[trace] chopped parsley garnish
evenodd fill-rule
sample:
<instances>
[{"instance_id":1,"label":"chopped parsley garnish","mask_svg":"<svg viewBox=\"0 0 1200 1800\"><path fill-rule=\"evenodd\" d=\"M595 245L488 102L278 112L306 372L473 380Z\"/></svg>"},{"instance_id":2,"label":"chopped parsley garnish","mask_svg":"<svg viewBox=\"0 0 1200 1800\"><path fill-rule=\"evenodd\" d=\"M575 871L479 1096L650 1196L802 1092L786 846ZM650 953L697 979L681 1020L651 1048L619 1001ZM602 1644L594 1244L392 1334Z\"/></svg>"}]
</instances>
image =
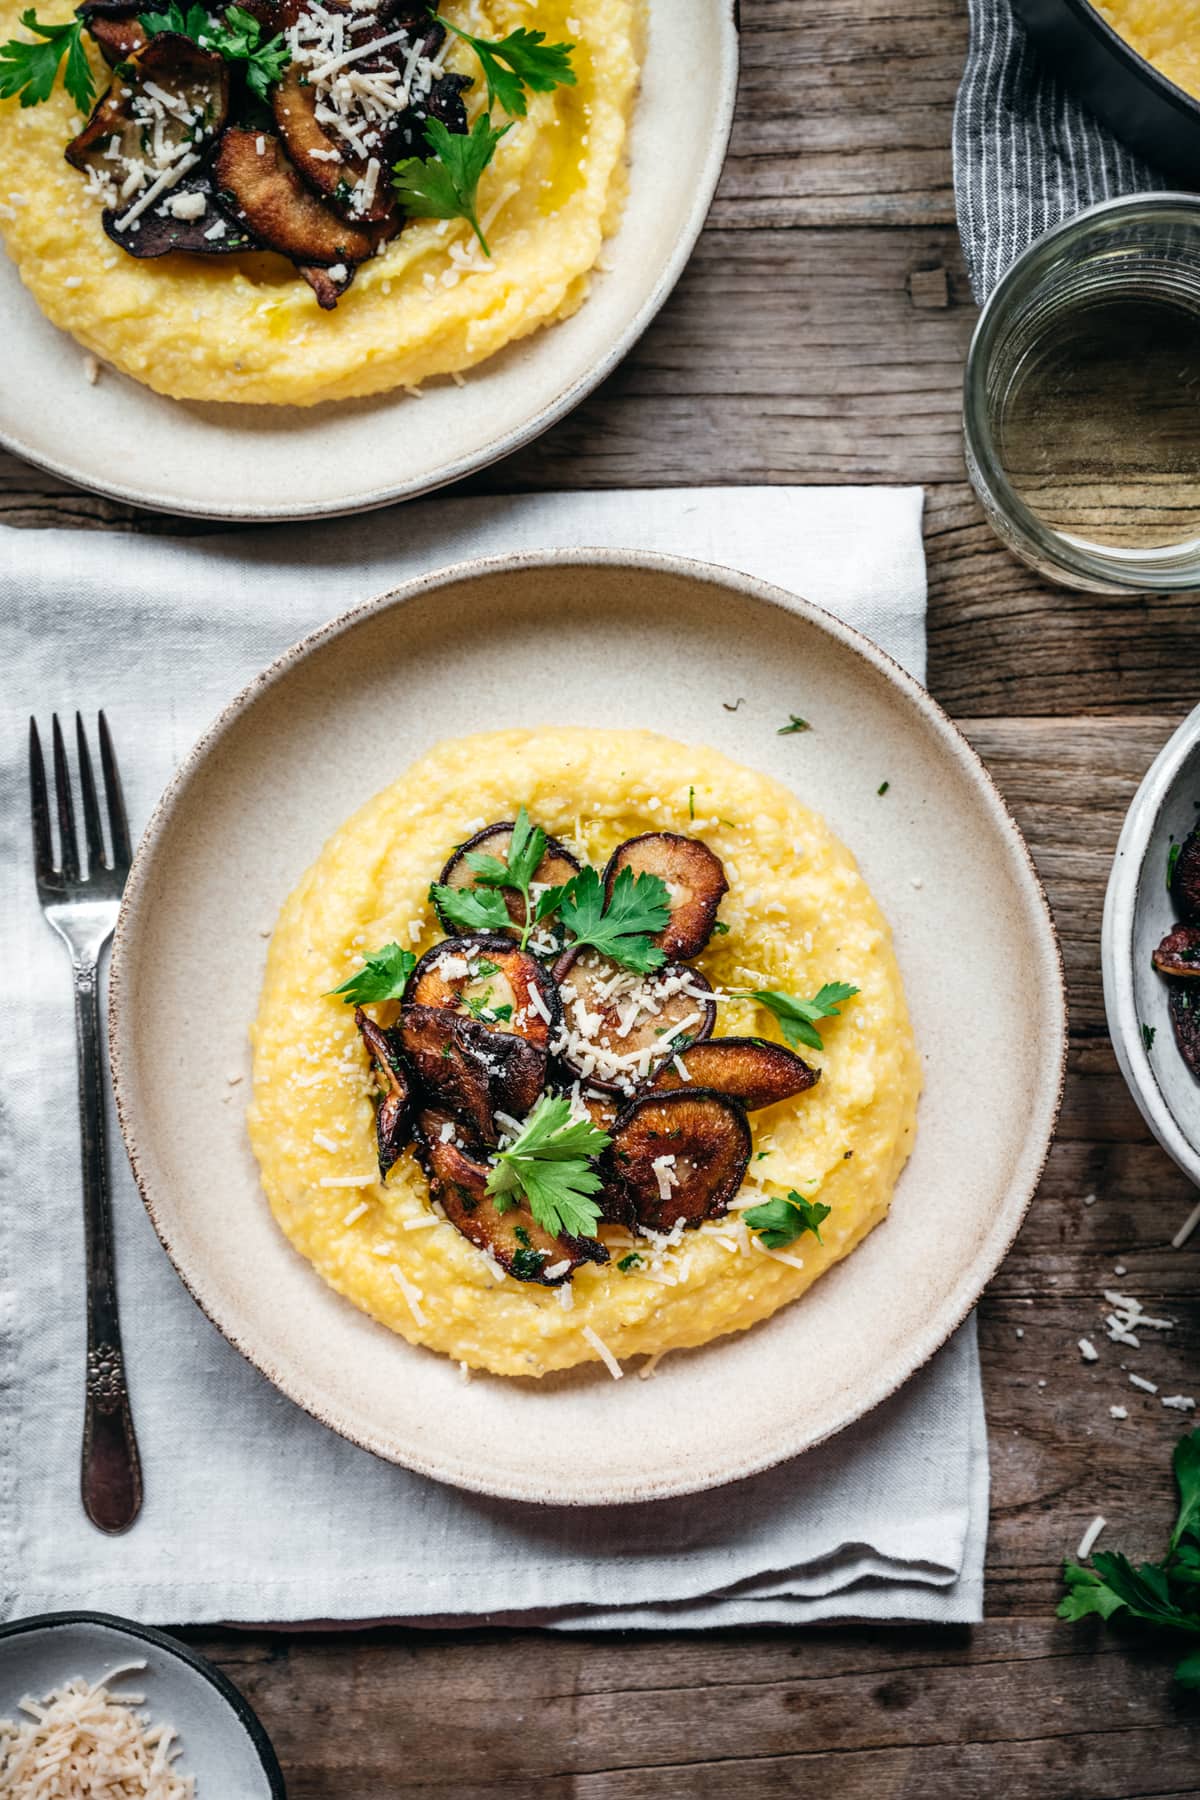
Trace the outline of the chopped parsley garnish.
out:
<instances>
[{"instance_id":1,"label":"chopped parsley garnish","mask_svg":"<svg viewBox=\"0 0 1200 1800\"><path fill-rule=\"evenodd\" d=\"M841 982L825 983L812 1000L805 1000L783 992L764 990L741 991L730 997L752 999L775 1015L780 1025L787 1044L794 1050L800 1045L819 1050L823 1048L822 1040L816 1028L817 1022L825 1018L839 1017L841 1005L860 992L856 986Z\"/></svg>"},{"instance_id":2,"label":"chopped parsley garnish","mask_svg":"<svg viewBox=\"0 0 1200 1800\"><path fill-rule=\"evenodd\" d=\"M536 902L531 898L530 885L545 855L546 835L542 827L531 825L526 809L522 805L514 823L506 860L481 852L466 851L466 860L480 888L513 889L522 895L525 907L525 922L519 946L524 950L533 925L547 919L557 908L564 890L560 887L546 889Z\"/></svg>"},{"instance_id":3,"label":"chopped parsley garnish","mask_svg":"<svg viewBox=\"0 0 1200 1800\"><path fill-rule=\"evenodd\" d=\"M586 867L566 885L560 904L562 922L580 945L588 946L635 972L646 974L665 962L664 952L651 938L667 926L670 919L669 892L661 878L646 870L636 874L627 864L619 870L606 905L604 886L595 868Z\"/></svg>"},{"instance_id":4,"label":"chopped parsley garnish","mask_svg":"<svg viewBox=\"0 0 1200 1800\"><path fill-rule=\"evenodd\" d=\"M466 1009L473 1019L483 1022L509 1022L513 1014L513 1006L507 1003L496 1006L491 1006L491 992L490 987L482 997L463 994L461 998Z\"/></svg>"},{"instance_id":5,"label":"chopped parsley garnish","mask_svg":"<svg viewBox=\"0 0 1200 1800\"><path fill-rule=\"evenodd\" d=\"M1150 1052L1153 1046L1156 1034L1156 1027L1143 1023L1141 1027L1141 1032L1144 1045L1147 1052Z\"/></svg>"},{"instance_id":6,"label":"chopped parsley garnish","mask_svg":"<svg viewBox=\"0 0 1200 1800\"><path fill-rule=\"evenodd\" d=\"M595 1236L601 1210L592 1197L603 1184L591 1162L612 1140L588 1120L573 1117L569 1100L559 1096L543 1095L515 1140L498 1153L486 1186L501 1212L516 1204L523 1195L537 1224L552 1235Z\"/></svg>"},{"instance_id":7,"label":"chopped parsley garnish","mask_svg":"<svg viewBox=\"0 0 1200 1800\"><path fill-rule=\"evenodd\" d=\"M1164 1561L1135 1567L1120 1552L1095 1552L1090 1569L1069 1561L1063 1569L1067 1592L1057 1609L1059 1617L1073 1622L1095 1613L1105 1621L1121 1611L1162 1631L1184 1634L1200 1641L1200 1433L1198 1429L1181 1438L1174 1449L1173 1466L1179 1497L1177 1518ZM1200 1647L1185 1654L1175 1670L1176 1681L1187 1687L1200 1689Z\"/></svg>"},{"instance_id":8,"label":"chopped parsley garnish","mask_svg":"<svg viewBox=\"0 0 1200 1800\"><path fill-rule=\"evenodd\" d=\"M162 32L173 32L186 36L229 62L243 64L247 87L261 101L268 102L271 87L277 83L291 60L291 53L281 32L264 42L262 25L258 18L238 5L228 6L221 20L213 17L203 5L191 4L185 11L179 0L171 0L167 10L139 14L139 22L149 38Z\"/></svg>"},{"instance_id":9,"label":"chopped parsley garnish","mask_svg":"<svg viewBox=\"0 0 1200 1800\"><path fill-rule=\"evenodd\" d=\"M468 134L452 133L437 119L429 118L425 125L425 139L433 154L430 158L408 157L395 164L392 184L400 204L411 217L461 219L468 221L486 256L491 254L477 216L478 181L491 161L502 137L512 128L511 124L494 129L489 113L480 114Z\"/></svg>"},{"instance_id":10,"label":"chopped parsley garnish","mask_svg":"<svg viewBox=\"0 0 1200 1800\"><path fill-rule=\"evenodd\" d=\"M1166 883L1169 890L1171 886L1182 847L1179 843L1172 842L1168 850L1166 866Z\"/></svg>"},{"instance_id":11,"label":"chopped parsley garnish","mask_svg":"<svg viewBox=\"0 0 1200 1800\"><path fill-rule=\"evenodd\" d=\"M95 85L83 41L85 22L78 16L63 24L43 24L32 6L21 13L19 22L43 41L12 40L0 45L0 98L20 97L21 107L30 107L48 100L64 59L63 86L81 114L90 112L95 96Z\"/></svg>"},{"instance_id":12,"label":"chopped parsley garnish","mask_svg":"<svg viewBox=\"0 0 1200 1800\"><path fill-rule=\"evenodd\" d=\"M501 893L493 889L459 888L434 882L429 889L429 897L443 919L459 929L471 932L502 932L510 929L512 921Z\"/></svg>"},{"instance_id":13,"label":"chopped parsley garnish","mask_svg":"<svg viewBox=\"0 0 1200 1800\"><path fill-rule=\"evenodd\" d=\"M520 1280L536 1280L540 1275L548 1254L546 1251L529 1248L521 1248L512 1253L511 1266L513 1275Z\"/></svg>"},{"instance_id":14,"label":"chopped parsley garnish","mask_svg":"<svg viewBox=\"0 0 1200 1800\"><path fill-rule=\"evenodd\" d=\"M392 942L366 958L364 966L337 988L330 990L330 996L341 995L345 1003L357 1005L399 999L416 962L414 954Z\"/></svg>"},{"instance_id":15,"label":"chopped parsley garnish","mask_svg":"<svg viewBox=\"0 0 1200 1800\"><path fill-rule=\"evenodd\" d=\"M808 721L797 715L789 715L789 721L785 726L778 728L777 735L786 735L808 731L812 728Z\"/></svg>"},{"instance_id":16,"label":"chopped parsley garnish","mask_svg":"<svg viewBox=\"0 0 1200 1800\"><path fill-rule=\"evenodd\" d=\"M832 1210L826 1205L807 1199L790 1189L786 1197L776 1197L743 1213L746 1224L758 1233L764 1246L769 1249L783 1249L807 1231L811 1231L821 1243L820 1226Z\"/></svg>"},{"instance_id":17,"label":"chopped parsley garnish","mask_svg":"<svg viewBox=\"0 0 1200 1800\"><path fill-rule=\"evenodd\" d=\"M877 796L883 796L890 790L890 780L884 779L877 789Z\"/></svg>"},{"instance_id":18,"label":"chopped parsley garnish","mask_svg":"<svg viewBox=\"0 0 1200 1800\"><path fill-rule=\"evenodd\" d=\"M620 1272L626 1273L641 1265L642 1257L637 1251L631 1251L618 1261L617 1267Z\"/></svg>"},{"instance_id":19,"label":"chopped parsley garnish","mask_svg":"<svg viewBox=\"0 0 1200 1800\"><path fill-rule=\"evenodd\" d=\"M525 117L527 110L525 91L548 92L559 86L574 86L577 78L571 66L572 43L546 44L544 32L519 26L501 39L487 39L472 35L439 15L435 15L442 25L473 48L482 66L487 86L488 106L499 105L513 117Z\"/></svg>"},{"instance_id":20,"label":"chopped parsley garnish","mask_svg":"<svg viewBox=\"0 0 1200 1800\"><path fill-rule=\"evenodd\" d=\"M713 923L712 932L715 935L727 935L730 929L729 925L722 921L718 920Z\"/></svg>"},{"instance_id":21,"label":"chopped parsley garnish","mask_svg":"<svg viewBox=\"0 0 1200 1800\"><path fill-rule=\"evenodd\" d=\"M689 819L694 821L695 817L695 790L694 786L689 786L688 793L688 801Z\"/></svg>"}]
</instances>

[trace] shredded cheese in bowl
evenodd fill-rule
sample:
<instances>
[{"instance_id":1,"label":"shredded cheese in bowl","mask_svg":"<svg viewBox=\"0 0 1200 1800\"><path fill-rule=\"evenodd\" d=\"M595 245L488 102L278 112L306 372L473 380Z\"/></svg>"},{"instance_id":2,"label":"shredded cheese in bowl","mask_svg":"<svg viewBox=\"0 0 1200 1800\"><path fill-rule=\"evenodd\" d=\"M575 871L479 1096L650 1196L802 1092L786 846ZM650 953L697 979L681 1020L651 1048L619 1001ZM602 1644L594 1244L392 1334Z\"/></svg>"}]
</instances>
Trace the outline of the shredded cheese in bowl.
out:
<instances>
[{"instance_id":1,"label":"shredded cheese in bowl","mask_svg":"<svg viewBox=\"0 0 1200 1800\"><path fill-rule=\"evenodd\" d=\"M173 1727L153 1723L137 1709L145 1699L141 1693L112 1694L108 1683L146 1666L142 1661L113 1669L93 1684L80 1677L67 1681L41 1701L28 1697L21 1701L17 1720L0 1719L0 1796L5 1800L195 1800L195 1779L174 1770L180 1747Z\"/></svg>"}]
</instances>

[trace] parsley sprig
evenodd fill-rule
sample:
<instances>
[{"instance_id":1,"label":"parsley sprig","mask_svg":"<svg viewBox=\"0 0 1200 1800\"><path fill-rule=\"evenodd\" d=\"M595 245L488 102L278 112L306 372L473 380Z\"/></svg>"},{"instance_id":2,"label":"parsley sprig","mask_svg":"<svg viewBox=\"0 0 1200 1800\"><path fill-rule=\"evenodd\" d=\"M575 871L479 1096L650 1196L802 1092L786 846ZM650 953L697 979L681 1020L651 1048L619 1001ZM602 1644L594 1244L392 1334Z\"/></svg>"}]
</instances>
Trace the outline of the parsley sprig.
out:
<instances>
[{"instance_id":1,"label":"parsley sprig","mask_svg":"<svg viewBox=\"0 0 1200 1800\"><path fill-rule=\"evenodd\" d=\"M501 892L473 887L456 887L442 883L433 883L429 890L429 898L444 921L460 930L470 932L507 932L513 925Z\"/></svg>"},{"instance_id":2,"label":"parsley sprig","mask_svg":"<svg viewBox=\"0 0 1200 1800\"><path fill-rule=\"evenodd\" d=\"M179 0L171 0L167 9L139 15L139 22L149 37L168 31L187 36L204 48L222 56L227 62L243 64L247 87L263 102L268 101L271 87L278 82L292 57L282 32L264 42L261 22L241 6L230 5L221 19L214 18L203 5L190 4L185 11Z\"/></svg>"},{"instance_id":3,"label":"parsley sprig","mask_svg":"<svg viewBox=\"0 0 1200 1800\"><path fill-rule=\"evenodd\" d=\"M571 65L572 43L546 44L544 32L519 26L501 39L487 39L473 35L437 14L438 22L471 47L479 58L487 85L488 106L499 105L512 117L526 117L526 91L548 92L559 86L575 86L576 77Z\"/></svg>"},{"instance_id":4,"label":"parsley sprig","mask_svg":"<svg viewBox=\"0 0 1200 1800\"><path fill-rule=\"evenodd\" d=\"M559 907L561 920L580 946L589 947L638 973L646 974L666 961L664 951L652 941L653 934L663 931L670 921L669 893L662 879L646 870L636 874L627 864L619 870L606 904L603 884L595 868L586 867L565 886Z\"/></svg>"},{"instance_id":5,"label":"parsley sprig","mask_svg":"<svg viewBox=\"0 0 1200 1800\"><path fill-rule=\"evenodd\" d=\"M1073 1622L1095 1613L1105 1620L1122 1611L1160 1630L1181 1633L1200 1640L1200 1429L1183 1436L1174 1449L1173 1466L1179 1494L1178 1514L1166 1557L1161 1563L1144 1563L1136 1569L1120 1552L1095 1552L1091 1568L1068 1562L1063 1571L1068 1592L1058 1607L1058 1616ZM1174 1670L1177 1682L1200 1690L1200 1647L1186 1654Z\"/></svg>"},{"instance_id":6,"label":"parsley sprig","mask_svg":"<svg viewBox=\"0 0 1200 1800\"><path fill-rule=\"evenodd\" d=\"M792 1243L806 1231L811 1231L821 1243L820 1226L832 1210L822 1203L809 1200L790 1189L786 1197L775 1197L756 1207L747 1210L742 1216L749 1227L758 1233L764 1246L769 1249L781 1249Z\"/></svg>"},{"instance_id":7,"label":"parsley sprig","mask_svg":"<svg viewBox=\"0 0 1200 1800\"><path fill-rule=\"evenodd\" d=\"M20 97L21 107L30 107L46 101L50 96L64 58L63 86L80 113L89 114L95 97L96 88L83 40L84 21L77 17L64 24L49 24L40 22L33 7L21 12L20 23L36 35L35 41L14 39L0 45L0 98Z\"/></svg>"},{"instance_id":8,"label":"parsley sprig","mask_svg":"<svg viewBox=\"0 0 1200 1800\"><path fill-rule=\"evenodd\" d=\"M841 982L825 983L812 1000L805 1000L784 992L768 990L751 990L734 993L729 997L752 999L775 1015L780 1025L787 1043L793 1050L802 1045L819 1051L824 1045L815 1024L822 1019L840 1016L840 1006L860 992L856 986Z\"/></svg>"},{"instance_id":9,"label":"parsley sprig","mask_svg":"<svg viewBox=\"0 0 1200 1800\"><path fill-rule=\"evenodd\" d=\"M429 118L425 126L425 137L433 156L428 158L408 157L394 165L392 185L401 205L411 217L466 219L487 256L492 255L477 216L479 180L511 124L495 129L488 113L480 114L467 134L450 132L440 120Z\"/></svg>"},{"instance_id":10,"label":"parsley sprig","mask_svg":"<svg viewBox=\"0 0 1200 1800\"><path fill-rule=\"evenodd\" d=\"M573 1118L570 1102L563 1097L544 1095L513 1142L498 1153L486 1186L502 1212L517 1204L523 1195L537 1224L551 1234L594 1238L601 1210L592 1197L603 1184L591 1162L612 1140L587 1119Z\"/></svg>"},{"instance_id":11,"label":"parsley sprig","mask_svg":"<svg viewBox=\"0 0 1200 1800\"><path fill-rule=\"evenodd\" d=\"M503 860L489 853L466 851L466 861L475 877L476 887L514 890L522 896L525 907L525 920L520 942L521 949L525 949L532 927L557 910L564 890L560 887L550 887L534 902L529 888L545 854L547 836L541 827L532 825L526 810L522 804L513 826L507 857Z\"/></svg>"},{"instance_id":12,"label":"parsley sprig","mask_svg":"<svg viewBox=\"0 0 1200 1800\"><path fill-rule=\"evenodd\" d=\"M363 967L337 988L330 990L330 996L341 995L345 1003L357 1005L399 999L416 962L415 955L393 942L368 956Z\"/></svg>"}]
</instances>

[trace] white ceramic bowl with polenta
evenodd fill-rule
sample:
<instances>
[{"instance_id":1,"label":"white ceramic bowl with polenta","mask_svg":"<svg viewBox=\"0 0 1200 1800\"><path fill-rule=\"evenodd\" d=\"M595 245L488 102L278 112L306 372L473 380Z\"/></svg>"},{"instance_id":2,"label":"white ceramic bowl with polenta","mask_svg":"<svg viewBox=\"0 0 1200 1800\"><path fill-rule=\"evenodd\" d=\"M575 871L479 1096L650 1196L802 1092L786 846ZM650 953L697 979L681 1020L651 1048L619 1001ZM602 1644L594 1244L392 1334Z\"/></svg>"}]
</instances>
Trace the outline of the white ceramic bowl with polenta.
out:
<instances>
[{"instance_id":1,"label":"white ceramic bowl with polenta","mask_svg":"<svg viewBox=\"0 0 1200 1800\"><path fill-rule=\"evenodd\" d=\"M151 822L128 886L112 964L112 1054L120 1117L147 1210L182 1278L219 1328L288 1395L360 1446L456 1485L533 1501L608 1503L693 1491L763 1469L837 1431L897 1390L962 1321L1010 1244L1038 1179L1058 1103L1065 1038L1061 975L1052 926L1021 836L971 749L917 683L847 627L806 603L732 572L624 551L538 553L441 572L333 623L289 653L231 705L185 762ZM595 1226L609 1260L514 1277L437 1210L429 1176L408 1148L381 1181L371 1067L342 988L388 943L420 956L446 935L427 898L457 846L519 808L595 870L631 833L695 837L720 859L726 883L707 944L681 957L703 1015L705 979L716 993L711 1038L684 1049L682 1061L727 1039L764 1038L790 1057L776 1012L740 995L858 988L816 1022L821 1049L797 1049L821 1078L781 1100L745 1099L750 1160L724 1211L656 1240L640 1214ZM779 1247L749 1216L795 1191L816 1222ZM412 999L363 1001L364 1015L393 1030ZM780 734L794 713L812 729Z\"/></svg>"},{"instance_id":2,"label":"white ceramic bowl with polenta","mask_svg":"<svg viewBox=\"0 0 1200 1800\"><path fill-rule=\"evenodd\" d=\"M554 727L474 736L442 743L358 812L334 835L286 903L272 940L256 1026L250 1136L274 1215L293 1244L340 1293L407 1339L492 1374L538 1376L588 1360L662 1354L749 1327L795 1299L885 1218L896 1180L912 1149L921 1072L889 929L849 850L782 785L709 749L646 732ZM395 942L421 954L446 937L427 896L450 852L487 821L511 821L520 809L583 862L602 868L617 846L646 832L703 842L723 863L728 883L715 933L693 960L718 994L714 1042L730 1036L780 1038L779 1021L754 999L733 997L756 990L808 998L834 980L858 989L818 1033L823 1048L804 1053L821 1078L808 1091L752 1111L750 1162L738 1190L710 1217L684 1225L667 1203L654 1236L617 1222L596 1228L610 1261L582 1263L559 1289L512 1277L432 1205L429 1179L410 1149L381 1178L367 1062L350 1008L332 991L363 964L364 952ZM766 1202L792 1192L829 1214L778 1249L746 1225ZM613 1102L646 1089L653 1071ZM375 1009L390 1023L398 1004Z\"/></svg>"}]
</instances>

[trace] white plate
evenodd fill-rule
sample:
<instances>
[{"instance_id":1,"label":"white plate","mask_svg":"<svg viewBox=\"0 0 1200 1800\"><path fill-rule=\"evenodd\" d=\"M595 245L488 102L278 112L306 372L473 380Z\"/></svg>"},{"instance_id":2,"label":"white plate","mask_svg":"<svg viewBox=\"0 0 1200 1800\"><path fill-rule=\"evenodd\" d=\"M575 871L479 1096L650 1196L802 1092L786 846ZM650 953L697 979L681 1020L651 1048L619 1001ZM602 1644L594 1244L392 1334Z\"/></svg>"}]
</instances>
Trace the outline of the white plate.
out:
<instances>
[{"instance_id":1,"label":"white plate","mask_svg":"<svg viewBox=\"0 0 1200 1800\"><path fill-rule=\"evenodd\" d=\"M1117 846L1106 894L1101 947L1106 1014L1116 1057L1132 1096L1155 1137L1189 1179L1200 1186L1200 1089L1178 1052L1169 1015L1167 983L1152 968L1151 955L1176 918L1165 880L1170 843L1180 843L1195 826L1200 795L1200 706L1174 732L1146 774L1130 806ZM1146 1046L1143 1025L1153 1029L1152 1046Z\"/></svg>"},{"instance_id":2,"label":"white plate","mask_svg":"<svg viewBox=\"0 0 1200 1800\"><path fill-rule=\"evenodd\" d=\"M76 1676L95 1683L117 1668L143 1662L146 1668L110 1684L113 1695L142 1692L152 1723L172 1725L182 1742L178 1769L195 1777L199 1800L285 1800L284 1783L274 1752L261 1724L241 1693L210 1663L162 1632L108 1615L84 1612L41 1615L0 1627L0 1718L16 1718L20 1702L27 1694L39 1699Z\"/></svg>"},{"instance_id":3,"label":"white plate","mask_svg":"<svg viewBox=\"0 0 1200 1800\"><path fill-rule=\"evenodd\" d=\"M682 560L581 550L472 564L421 579L305 639L232 704L187 760L155 813L138 854L116 935L112 975L112 1050L119 1111L136 1175L157 1230L191 1291L222 1331L288 1395L349 1438L386 1457L466 1488L543 1502L608 1503L693 1491L749 1474L804 1449L862 1416L918 1368L964 1317L1011 1243L1039 1176L1059 1102L1066 1038L1061 966L1048 910L1022 838L974 752L927 694L874 646L820 610L746 577ZM452 1362L408 1345L333 1293L274 1226L236 1108L222 1103L228 1070L245 1066L247 1025L255 1010L265 948L260 932L336 826L440 737L484 720L489 728L559 722L648 727L708 745L790 783L850 845L893 925L925 1071L917 1144L888 1221L803 1299L747 1333L664 1359L655 1380L613 1382L598 1364L535 1383L478 1378L464 1387ZM777 735L778 723L798 709L816 726L801 738Z\"/></svg>"},{"instance_id":4,"label":"white plate","mask_svg":"<svg viewBox=\"0 0 1200 1800\"><path fill-rule=\"evenodd\" d=\"M604 250L613 271L595 276L590 297L575 315L518 343L470 372L463 388L442 380L429 383L421 400L403 393L310 408L250 407L173 401L110 371L93 387L85 381L83 349L44 318L10 261L0 253L0 303L6 334L4 378L0 383L0 444L44 469L116 499L179 514L244 521L282 520L353 512L416 495L474 472L523 446L577 405L619 362L653 318L678 279L705 219L719 177L732 118L737 76L736 0L649 0L646 52L630 137L630 194L621 228Z\"/></svg>"}]
</instances>

